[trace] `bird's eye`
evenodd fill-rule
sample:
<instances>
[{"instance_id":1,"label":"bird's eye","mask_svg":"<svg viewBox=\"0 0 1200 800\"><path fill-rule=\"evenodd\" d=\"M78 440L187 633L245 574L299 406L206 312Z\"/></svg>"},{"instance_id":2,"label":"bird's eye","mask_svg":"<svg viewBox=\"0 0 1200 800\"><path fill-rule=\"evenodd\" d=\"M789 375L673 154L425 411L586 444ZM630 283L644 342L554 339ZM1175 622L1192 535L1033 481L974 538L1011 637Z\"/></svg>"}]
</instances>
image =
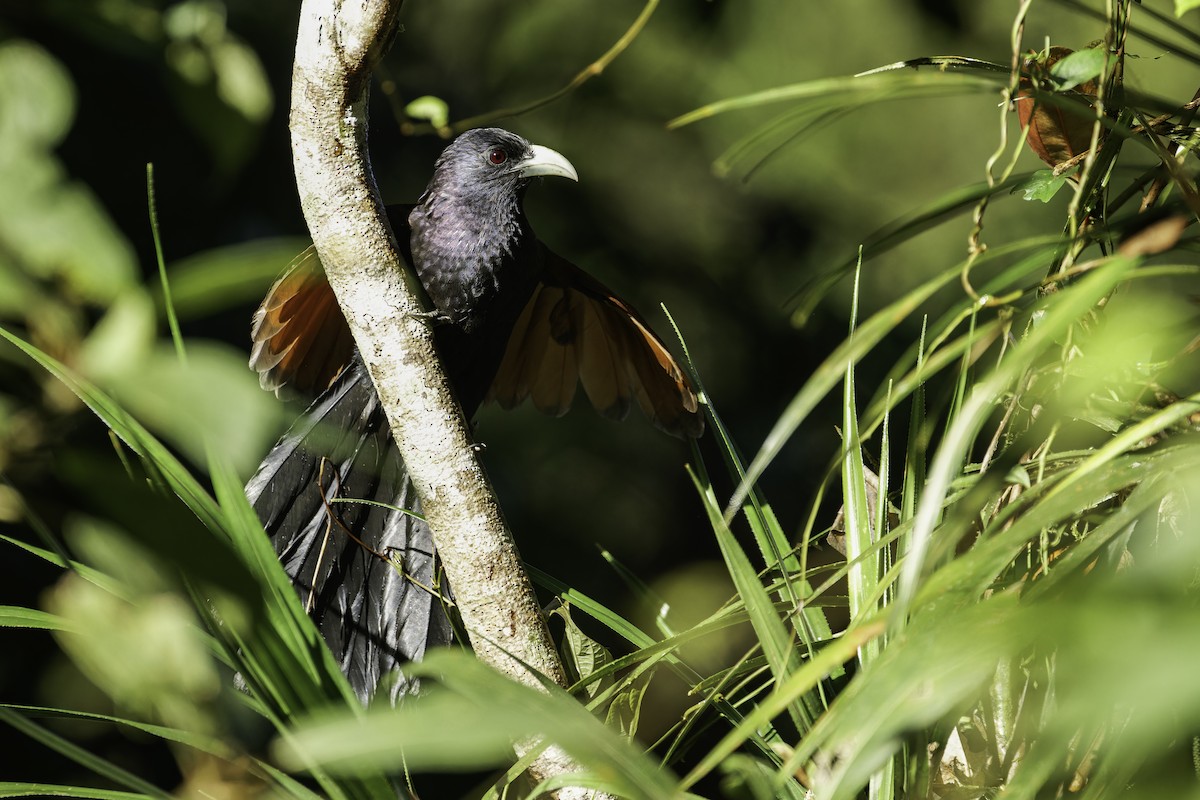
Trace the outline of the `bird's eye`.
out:
<instances>
[{"instance_id":1,"label":"bird's eye","mask_svg":"<svg viewBox=\"0 0 1200 800\"><path fill-rule=\"evenodd\" d=\"M508 153L503 148L497 147L489 151L488 156L489 162L494 165L500 165L505 163L508 159Z\"/></svg>"}]
</instances>

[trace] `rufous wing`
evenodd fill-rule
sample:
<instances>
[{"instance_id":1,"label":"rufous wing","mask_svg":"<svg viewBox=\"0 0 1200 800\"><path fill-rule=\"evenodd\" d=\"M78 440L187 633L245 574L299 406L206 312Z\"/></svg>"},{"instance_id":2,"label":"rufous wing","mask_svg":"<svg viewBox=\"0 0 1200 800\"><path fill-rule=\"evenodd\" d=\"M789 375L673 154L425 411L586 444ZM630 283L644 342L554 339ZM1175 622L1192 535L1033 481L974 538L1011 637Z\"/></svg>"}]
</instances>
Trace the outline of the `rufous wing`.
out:
<instances>
[{"instance_id":1,"label":"rufous wing","mask_svg":"<svg viewBox=\"0 0 1200 800\"><path fill-rule=\"evenodd\" d=\"M334 294L326 279L321 263L313 246L299 255L270 289L253 318L250 365L259 373L261 386L280 395L286 387L306 395L315 395L327 389L350 361L353 351L353 340Z\"/></svg>"},{"instance_id":2,"label":"rufous wing","mask_svg":"<svg viewBox=\"0 0 1200 800\"><path fill-rule=\"evenodd\" d=\"M701 436L704 426L697 396L687 376L643 318L632 307L582 270L546 250L546 268L512 333L488 398L509 409L528 399L542 412L560 416L568 410L580 383L588 399L601 414L614 419L624 419L634 401L657 427L680 438Z\"/></svg>"}]
</instances>

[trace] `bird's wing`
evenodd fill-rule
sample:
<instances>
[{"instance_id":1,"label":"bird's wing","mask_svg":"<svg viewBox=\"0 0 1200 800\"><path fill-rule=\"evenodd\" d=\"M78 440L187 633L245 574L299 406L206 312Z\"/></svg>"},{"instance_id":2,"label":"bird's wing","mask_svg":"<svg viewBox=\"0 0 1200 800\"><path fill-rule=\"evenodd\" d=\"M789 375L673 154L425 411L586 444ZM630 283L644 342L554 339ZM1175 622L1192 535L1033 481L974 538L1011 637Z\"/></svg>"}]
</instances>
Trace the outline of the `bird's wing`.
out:
<instances>
[{"instance_id":1,"label":"bird's wing","mask_svg":"<svg viewBox=\"0 0 1200 800\"><path fill-rule=\"evenodd\" d=\"M696 393L685 373L647 323L630 305L582 270L544 248L545 266L541 279L515 325L488 398L509 409L529 398L541 412L563 415L571 405L577 384L581 383L590 402L601 414L614 419L623 419L634 401L657 427L680 438L701 436L704 426Z\"/></svg>"},{"instance_id":2,"label":"bird's wing","mask_svg":"<svg viewBox=\"0 0 1200 800\"><path fill-rule=\"evenodd\" d=\"M259 372L261 386L279 394L286 386L308 396L319 394L330 386L349 362L353 352L353 341L335 296L327 281L319 257L311 246L296 258L281 277L273 284L253 318L250 366Z\"/></svg>"},{"instance_id":3,"label":"bird's wing","mask_svg":"<svg viewBox=\"0 0 1200 800\"><path fill-rule=\"evenodd\" d=\"M528 302L515 324L487 398L509 409L529 398L539 410L557 416L567 412L580 382L591 404L606 417L623 420L634 401L657 427L680 438L701 436L704 426L696 394L683 370L638 312L592 276L543 247L544 268ZM278 394L286 387L307 395L319 394L332 385L351 360L354 342L314 249L303 252L272 287L253 318L251 366L260 373L260 385ZM395 229L403 217L389 209Z\"/></svg>"},{"instance_id":4,"label":"bird's wing","mask_svg":"<svg viewBox=\"0 0 1200 800\"><path fill-rule=\"evenodd\" d=\"M294 259L270 289L253 317L250 366L259 373L261 387L281 395L286 389L310 398L319 395L332 385L349 363L354 351L353 339L315 249L311 246ZM404 259L411 263L408 216L414 206L408 205L387 206L386 211Z\"/></svg>"}]
</instances>

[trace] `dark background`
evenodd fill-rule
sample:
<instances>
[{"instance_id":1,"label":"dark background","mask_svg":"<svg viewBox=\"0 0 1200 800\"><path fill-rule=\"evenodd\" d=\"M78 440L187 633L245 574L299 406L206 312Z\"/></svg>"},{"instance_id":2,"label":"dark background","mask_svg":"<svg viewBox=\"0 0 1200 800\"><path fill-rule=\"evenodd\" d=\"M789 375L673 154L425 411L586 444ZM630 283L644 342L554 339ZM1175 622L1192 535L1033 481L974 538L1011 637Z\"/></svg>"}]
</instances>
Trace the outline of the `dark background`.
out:
<instances>
[{"instance_id":1,"label":"dark background","mask_svg":"<svg viewBox=\"0 0 1200 800\"><path fill-rule=\"evenodd\" d=\"M109 391L195 465L206 436L247 476L295 413L258 389L246 364L250 316L270 281L306 243L292 176L286 119L297 4L278 0L107 1L0 1L0 48L16 48L59 77L45 86L19 70L0 71L0 295L1 320ZM712 401L748 460L814 367L845 337L851 287L840 284L802 328L791 323L792 299L811 277L849 258L870 232L951 189L983 178L982 165L999 140L997 97L955 97L872 105L785 146L750 175L745 161L723 176L713 164L731 144L789 109L784 105L730 114L675 131L664 123L707 102L796 82L846 75L919 55L955 53L1008 63L1012 4L943 0L809 4L769 0L664 2L640 36L606 71L563 99L500 124L563 153L577 166L581 183L548 182L529 191L526 211L543 240L629 299L673 343L660 303L672 310ZM486 408L477 419L486 463L526 560L648 626L653 611L600 556L603 547L686 620L707 615L731 594L713 537L684 465L692 459L686 444L657 433L635 410L623 425L605 421L580 403L563 420ZM444 140L406 134L400 108L419 95L442 97L453 120L527 102L555 91L617 40L642 8L631 0L513 3L408 0L400 33L373 94L371 140L374 170L386 200L405 203L420 194ZM35 542L34 519L57 537L94 515L131 525L119 510L142 507L136 488L124 488L108 434L87 411L5 345L0 362L0 519L7 534ZM838 447L836 397L808 419L765 475L761 485L786 530L796 534ZM65 686L81 706L104 709L105 701L39 631L3 632L0 701L64 705ZM944 226L872 262L863 277L860 318L965 255L966 219ZM177 283L184 334L199 354L206 379L188 384L174 372L162 314L145 324L158 289L145 189L145 163L155 164L158 213L168 270ZM0 604L33 605L59 572L13 552L5 557ZM1035 4L1026 39L1081 46L1100 31L1050 4ZM0 779L62 780L61 764L27 741L0 748ZM170 785L170 761L149 755L137 737L107 736L104 754ZM1054 226L1056 219L1013 199L995 205L991 225ZM15 132L28 120L58 115L61 129L28 146ZM890 365L882 349L857 377L864 403ZM710 436L699 445L723 500L731 489ZM678 715L678 699L663 698L644 724L649 730ZM206 274L238 278L202 293ZM816 530L831 523L837 503L827 503ZM165 536L187 519L159 518Z\"/></svg>"}]
</instances>

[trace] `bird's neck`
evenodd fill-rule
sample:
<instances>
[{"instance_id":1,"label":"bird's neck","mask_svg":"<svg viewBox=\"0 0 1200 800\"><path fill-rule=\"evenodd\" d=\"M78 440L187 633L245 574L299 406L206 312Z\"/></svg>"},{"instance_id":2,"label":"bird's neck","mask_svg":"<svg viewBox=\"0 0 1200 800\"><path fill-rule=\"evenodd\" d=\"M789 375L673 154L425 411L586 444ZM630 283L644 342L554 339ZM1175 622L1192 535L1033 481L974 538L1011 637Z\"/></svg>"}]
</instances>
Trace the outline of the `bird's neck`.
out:
<instances>
[{"instance_id":1,"label":"bird's neck","mask_svg":"<svg viewBox=\"0 0 1200 800\"><path fill-rule=\"evenodd\" d=\"M411 243L414 266L429 297L440 312L454 321L470 326L507 282L522 276L511 274L520 262L519 252L532 238L517 195L507 202L496 202L492 196L486 199L444 191L431 190L410 215Z\"/></svg>"}]
</instances>

